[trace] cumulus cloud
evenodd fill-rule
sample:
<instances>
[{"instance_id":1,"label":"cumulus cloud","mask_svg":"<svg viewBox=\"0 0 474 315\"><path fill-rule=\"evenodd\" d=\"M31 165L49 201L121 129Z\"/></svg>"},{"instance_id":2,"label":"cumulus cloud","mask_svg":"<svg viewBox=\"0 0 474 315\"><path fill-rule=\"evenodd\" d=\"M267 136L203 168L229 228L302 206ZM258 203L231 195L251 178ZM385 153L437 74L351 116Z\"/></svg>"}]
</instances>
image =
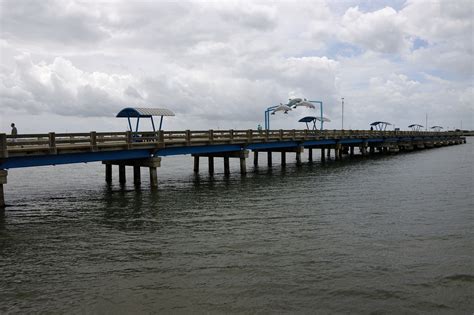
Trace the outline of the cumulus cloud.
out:
<instances>
[{"instance_id":1,"label":"cumulus cloud","mask_svg":"<svg viewBox=\"0 0 474 315\"><path fill-rule=\"evenodd\" d=\"M91 73L85 72L77 68L68 60L57 56L50 65L43 62L34 64L29 54L24 54L16 58L16 66L14 71L10 73L2 73L0 77L0 98L4 107L25 113L38 113L47 112L70 116L99 116L110 115L129 101L136 99L138 95L130 95L131 89L138 93L133 86L138 84L138 80L130 75L120 75L95 72Z\"/></svg>"},{"instance_id":2,"label":"cumulus cloud","mask_svg":"<svg viewBox=\"0 0 474 315\"><path fill-rule=\"evenodd\" d=\"M393 8L389 7L373 12L364 13L360 11L358 7L354 7L347 10L342 19L342 27L340 35L343 40L359 45L365 48L384 53L400 53L409 48L409 41L402 28L404 21Z\"/></svg>"}]
</instances>

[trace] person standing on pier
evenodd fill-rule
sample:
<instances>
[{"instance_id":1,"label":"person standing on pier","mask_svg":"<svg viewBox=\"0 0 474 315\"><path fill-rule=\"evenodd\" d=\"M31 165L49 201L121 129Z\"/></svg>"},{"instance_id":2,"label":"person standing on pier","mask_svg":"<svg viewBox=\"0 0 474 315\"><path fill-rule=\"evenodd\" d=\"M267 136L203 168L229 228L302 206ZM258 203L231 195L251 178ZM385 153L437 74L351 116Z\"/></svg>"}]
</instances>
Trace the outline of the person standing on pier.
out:
<instances>
[{"instance_id":1,"label":"person standing on pier","mask_svg":"<svg viewBox=\"0 0 474 315\"><path fill-rule=\"evenodd\" d=\"M12 138L16 138L18 133L17 130L17 129L14 123L12 123L11 126L12 127L11 134L14 137ZM15 142L15 139L14 140Z\"/></svg>"}]
</instances>

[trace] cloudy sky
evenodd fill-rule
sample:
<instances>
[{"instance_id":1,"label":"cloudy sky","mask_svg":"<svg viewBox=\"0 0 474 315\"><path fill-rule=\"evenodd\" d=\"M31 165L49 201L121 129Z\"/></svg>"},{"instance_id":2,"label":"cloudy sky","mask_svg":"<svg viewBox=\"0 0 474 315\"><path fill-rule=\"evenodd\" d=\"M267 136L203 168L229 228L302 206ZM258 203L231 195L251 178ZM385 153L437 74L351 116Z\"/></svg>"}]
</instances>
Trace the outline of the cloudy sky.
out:
<instances>
[{"instance_id":1,"label":"cloudy sky","mask_svg":"<svg viewBox=\"0 0 474 315\"><path fill-rule=\"evenodd\" d=\"M20 133L126 130L126 122L113 116L123 107L167 107L178 115L165 121L165 130L199 129L249 129L263 123L263 112L268 106L287 102L292 96L324 101L324 114L332 120L326 127L332 129L341 128L341 97L345 97L345 129L367 129L370 122L380 120L391 122L402 129L412 123L424 124L427 113L430 125L441 125L447 128L474 128L473 115L474 82L473 45L474 0L386 1L149 1L0 0L0 132L9 132L10 122L16 122ZM289 114L272 116L272 128L303 128L297 120L306 115L319 115L319 110L296 109Z\"/></svg>"}]
</instances>

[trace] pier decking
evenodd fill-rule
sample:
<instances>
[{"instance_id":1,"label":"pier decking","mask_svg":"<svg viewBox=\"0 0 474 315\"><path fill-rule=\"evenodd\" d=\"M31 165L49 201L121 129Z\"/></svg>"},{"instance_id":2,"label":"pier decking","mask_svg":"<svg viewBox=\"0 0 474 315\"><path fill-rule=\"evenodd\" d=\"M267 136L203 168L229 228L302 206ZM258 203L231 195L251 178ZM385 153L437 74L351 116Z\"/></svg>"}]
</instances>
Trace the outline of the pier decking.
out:
<instances>
[{"instance_id":1,"label":"pier decking","mask_svg":"<svg viewBox=\"0 0 474 315\"><path fill-rule=\"evenodd\" d=\"M286 153L291 152L295 153L297 165L301 163L301 154L306 148L308 151L308 159L312 161L313 149L321 149L321 160L329 159L331 150L334 150L334 159L340 159L343 154L354 155L356 147L362 155L378 152L395 152L465 143L465 139L460 132L381 131L349 130L325 130L321 131L305 130L217 130L195 131L179 131L137 132L112 132L26 134L15 137L0 133L0 206L4 206L3 186L7 181L7 169L51 165L102 161L106 169L106 181L110 182L112 178L112 165L119 165L119 182L125 183L125 166L133 166L135 184L140 182L140 167L147 167L150 171L150 183L152 187L157 187L157 169L163 156L191 154L194 158L194 171L199 173L199 157L206 157L209 162L209 172L214 173L214 158L224 158L224 173L229 174L229 158L236 158L240 159L240 172L246 174L246 160L252 150L254 154L254 165L258 165L258 152L267 152L267 164L272 165L272 152L280 152L282 157L281 164L286 163Z\"/></svg>"}]
</instances>

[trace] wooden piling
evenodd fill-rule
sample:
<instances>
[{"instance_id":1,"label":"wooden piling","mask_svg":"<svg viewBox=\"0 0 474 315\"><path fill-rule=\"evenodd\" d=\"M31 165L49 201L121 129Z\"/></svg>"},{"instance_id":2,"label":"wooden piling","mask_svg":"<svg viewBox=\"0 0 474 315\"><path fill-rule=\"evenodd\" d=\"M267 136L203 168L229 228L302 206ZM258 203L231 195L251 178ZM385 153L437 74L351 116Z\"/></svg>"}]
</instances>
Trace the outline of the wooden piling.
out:
<instances>
[{"instance_id":1,"label":"wooden piling","mask_svg":"<svg viewBox=\"0 0 474 315\"><path fill-rule=\"evenodd\" d=\"M331 155L330 150L331 152L331 148L328 147L327 150L327 158L329 159Z\"/></svg>"},{"instance_id":2,"label":"wooden piling","mask_svg":"<svg viewBox=\"0 0 474 315\"><path fill-rule=\"evenodd\" d=\"M194 157L194 173L199 173L199 157L200 156L196 155Z\"/></svg>"},{"instance_id":3,"label":"wooden piling","mask_svg":"<svg viewBox=\"0 0 474 315\"><path fill-rule=\"evenodd\" d=\"M0 170L0 208L4 208L6 206L4 194L4 187L3 187L7 182L7 178L8 172L5 170Z\"/></svg>"},{"instance_id":4,"label":"wooden piling","mask_svg":"<svg viewBox=\"0 0 474 315\"><path fill-rule=\"evenodd\" d=\"M154 188L158 187L158 181L157 172L157 168L155 167L149 167L150 179L150 185L153 189Z\"/></svg>"},{"instance_id":5,"label":"wooden piling","mask_svg":"<svg viewBox=\"0 0 474 315\"><path fill-rule=\"evenodd\" d=\"M230 173L230 168L229 157L225 157L223 158L224 162L224 173L225 175L229 175Z\"/></svg>"},{"instance_id":6,"label":"wooden piling","mask_svg":"<svg viewBox=\"0 0 474 315\"><path fill-rule=\"evenodd\" d=\"M308 153L308 161L311 161L309 162L313 161L313 149L311 148L307 149L309 150Z\"/></svg>"},{"instance_id":7,"label":"wooden piling","mask_svg":"<svg viewBox=\"0 0 474 315\"><path fill-rule=\"evenodd\" d=\"M208 162L209 174L214 174L214 157L210 156L208 158Z\"/></svg>"},{"instance_id":8,"label":"wooden piling","mask_svg":"<svg viewBox=\"0 0 474 315\"><path fill-rule=\"evenodd\" d=\"M270 151L268 152L267 153L267 163L268 167L271 167L272 165L272 152Z\"/></svg>"},{"instance_id":9,"label":"wooden piling","mask_svg":"<svg viewBox=\"0 0 474 315\"><path fill-rule=\"evenodd\" d=\"M105 180L108 184L112 183L112 164L107 163L106 165L105 163Z\"/></svg>"},{"instance_id":10,"label":"wooden piling","mask_svg":"<svg viewBox=\"0 0 474 315\"><path fill-rule=\"evenodd\" d=\"M135 185L140 185L141 183L141 170L140 166L133 166L134 182Z\"/></svg>"},{"instance_id":11,"label":"wooden piling","mask_svg":"<svg viewBox=\"0 0 474 315\"><path fill-rule=\"evenodd\" d=\"M301 157L301 150L298 150L296 153L296 163L297 165L301 165L302 164Z\"/></svg>"},{"instance_id":12,"label":"wooden piling","mask_svg":"<svg viewBox=\"0 0 474 315\"><path fill-rule=\"evenodd\" d=\"M354 146L350 146L350 156L354 156Z\"/></svg>"},{"instance_id":13,"label":"wooden piling","mask_svg":"<svg viewBox=\"0 0 474 315\"><path fill-rule=\"evenodd\" d=\"M121 184L125 184L126 182L126 169L125 165L119 165L119 183Z\"/></svg>"},{"instance_id":14,"label":"wooden piling","mask_svg":"<svg viewBox=\"0 0 474 315\"><path fill-rule=\"evenodd\" d=\"M281 166L285 166L286 164L286 152L281 152Z\"/></svg>"},{"instance_id":15,"label":"wooden piling","mask_svg":"<svg viewBox=\"0 0 474 315\"><path fill-rule=\"evenodd\" d=\"M255 167L259 166L258 165L258 151L254 151L254 158L253 162Z\"/></svg>"},{"instance_id":16,"label":"wooden piling","mask_svg":"<svg viewBox=\"0 0 474 315\"><path fill-rule=\"evenodd\" d=\"M246 158L244 157L240 157L240 170L242 175L245 174L246 174Z\"/></svg>"}]
</instances>

